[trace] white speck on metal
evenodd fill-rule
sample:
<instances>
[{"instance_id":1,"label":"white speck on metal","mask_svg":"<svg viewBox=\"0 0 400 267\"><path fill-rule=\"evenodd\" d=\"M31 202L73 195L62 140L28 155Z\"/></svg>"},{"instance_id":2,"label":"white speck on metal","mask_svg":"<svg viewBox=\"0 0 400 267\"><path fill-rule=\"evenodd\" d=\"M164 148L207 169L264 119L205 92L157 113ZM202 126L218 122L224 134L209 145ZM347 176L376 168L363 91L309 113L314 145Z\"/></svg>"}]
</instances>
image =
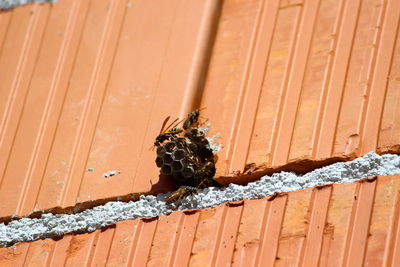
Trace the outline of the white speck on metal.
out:
<instances>
[{"instance_id":1,"label":"white speck on metal","mask_svg":"<svg viewBox=\"0 0 400 267\"><path fill-rule=\"evenodd\" d=\"M120 174L120 171L118 171L112 170L114 171L109 171L103 174L104 179L105 178L108 178L112 176Z\"/></svg>"}]
</instances>

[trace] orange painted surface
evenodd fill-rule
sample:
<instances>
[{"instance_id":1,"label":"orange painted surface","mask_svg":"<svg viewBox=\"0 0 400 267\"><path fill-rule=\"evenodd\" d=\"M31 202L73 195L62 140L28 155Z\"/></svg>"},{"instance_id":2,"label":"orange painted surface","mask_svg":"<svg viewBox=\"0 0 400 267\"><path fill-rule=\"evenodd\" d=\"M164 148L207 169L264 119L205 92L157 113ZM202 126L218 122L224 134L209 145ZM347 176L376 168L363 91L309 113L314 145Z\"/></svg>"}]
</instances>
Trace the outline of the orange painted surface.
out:
<instances>
[{"instance_id":1,"label":"orange painted surface","mask_svg":"<svg viewBox=\"0 0 400 267\"><path fill-rule=\"evenodd\" d=\"M242 203L230 204L189 212L175 212L168 216L162 216L153 220L139 220L118 222L115 226L88 234L68 235L57 241L47 239L0 249L0 266L59 266L63 264L67 266L148 266L237 266L316 266L367 266L397 266L400 258L399 249L399 203L400 175L352 183L315 188L292 192L271 199L246 200Z\"/></svg>"},{"instance_id":2,"label":"orange painted surface","mask_svg":"<svg viewBox=\"0 0 400 267\"><path fill-rule=\"evenodd\" d=\"M54 5L30 4L0 14L0 217L29 214L36 210L73 206L77 203L143 192L169 191L172 186L161 177L154 161L155 153L149 150L165 116L182 117L193 108L206 107L203 115L212 124L211 135L219 134L224 147L219 154L218 175L224 176L241 170L250 162L267 169L306 159L354 158L371 151L400 153L400 2L396 0L326 0L169 0L136 1L120 0L60 0ZM14 248L0 249L0 265L30 266L91 264L114 266L168 265L219 266L228 264L248 266L289 265L312 266L319 263L323 266L399 266L399 176L366 182L293 192L270 201L266 199L246 201L244 205L224 205L190 214L176 213L158 220L121 222L103 231L18 245ZM105 179L102 174L117 169L121 174Z\"/></svg>"},{"instance_id":3,"label":"orange painted surface","mask_svg":"<svg viewBox=\"0 0 400 267\"><path fill-rule=\"evenodd\" d=\"M80 202L124 195L134 192L146 192L158 181L159 171L154 163L155 151L149 151L165 117L185 114L191 110L192 93L197 90L197 82L201 76L215 12L218 6L216 1L149 1L95 0L62 0L53 5L26 5L9 12L0 12L0 71L2 78L0 84L0 217L13 214L26 215L33 211L55 207L68 207ZM103 173L116 169L122 173L107 179L103 178Z\"/></svg>"},{"instance_id":4,"label":"orange painted surface","mask_svg":"<svg viewBox=\"0 0 400 267\"><path fill-rule=\"evenodd\" d=\"M0 85L1 142L0 167L0 216L25 215L35 210L72 206L76 203L148 191L167 191L164 181L157 187L159 180L153 152L148 150L166 115L182 116L197 106L207 107L203 112L212 124L212 133L218 133L224 146L219 154L218 173L224 175L241 170L248 163L267 166L278 166L301 159L324 159L332 156L355 157L373 150L388 151L400 143L399 96L397 88L400 73L398 31L400 8L398 1L389 1L377 6L373 1L348 2L308 0L303 3L289 3L285 1L210 1L132 2L119 0L81 1L62 0L53 5L28 5L0 14L0 71L2 78ZM122 173L109 179L102 178L102 173L116 169Z\"/></svg>"},{"instance_id":5,"label":"orange painted surface","mask_svg":"<svg viewBox=\"0 0 400 267\"><path fill-rule=\"evenodd\" d=\"M399 129L400 125L399 118L399 84L400 64L399 33L400 1L381 1L370 0L364 1L311 0L299 1L250 1L225 1L208 72L201 106L207 106L204 116L212 118L213 126L212 133L220 133L225 147L219 154L219 173L225 175L236 170L241 170L247 164L252 163L276 166L303 159L320 160L332 157L356 157L371 151L389 151L400 144ZM220 103L215 105L215 99L220 99Z\"/></svg>"},{"instance_id":6,"label":"orange painted surface","mask_svg":"<svg viewBox=\"0 0 400 267\"><path fill-rule=\"evenodd\" d=\"M209 0L156 2L112 0L61 0L53 5L30 4L0 14L0 182L0 216L25 215L37 210L59 207L65 208L81 202L115 197L132 193L166 191L173 188L161 178L154 162L154 152L149 150L165 116L182 116L196 107L206 107L204 114L212 125L212 134L218 133L224 146L219 154L218 175L228 175L251 163L265 167L278 166L304 159L319 160L333 157L356 157L373 150L400 152L400 95L399 91L400 59L399 32L400 3L392 0L379 4L375 1L275 1L253 0L225 1ZM106 179L101 174L116 169L122 174Z\"/></svg>"}]
</instances>

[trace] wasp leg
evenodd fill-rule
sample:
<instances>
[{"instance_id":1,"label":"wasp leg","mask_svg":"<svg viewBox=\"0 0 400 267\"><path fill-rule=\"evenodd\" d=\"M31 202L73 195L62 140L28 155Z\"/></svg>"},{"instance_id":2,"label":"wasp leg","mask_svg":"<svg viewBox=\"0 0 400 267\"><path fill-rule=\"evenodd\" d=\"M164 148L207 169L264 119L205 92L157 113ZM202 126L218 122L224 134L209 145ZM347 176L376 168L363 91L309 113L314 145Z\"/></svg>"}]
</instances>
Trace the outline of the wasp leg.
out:
<instances>
[{"instance_id":1,"label":"wasp leg","mask_svg":"<svg viewBox=\"0 0 400 267\"><path fill-rule=\"evenodd\" d=\"M214 179L210 177L204 179L200 182L199 187L199 188L214 187L223 187L223 185L219 183L219 182Z\"/></svg>"},{"instance_id":2,"label":"wasp leg","mask_svg":"<svg viewBox=\"0 0 400 267\"><path fill-rule=\"evenodd\" d=\"M198 188L190 186L181 186L178 190L174 191L166 200L166 205L169 205L173 203L179 202L182 198L187 197L187 196L196 194L198 190Z\"/></svg>"}]
</instances>

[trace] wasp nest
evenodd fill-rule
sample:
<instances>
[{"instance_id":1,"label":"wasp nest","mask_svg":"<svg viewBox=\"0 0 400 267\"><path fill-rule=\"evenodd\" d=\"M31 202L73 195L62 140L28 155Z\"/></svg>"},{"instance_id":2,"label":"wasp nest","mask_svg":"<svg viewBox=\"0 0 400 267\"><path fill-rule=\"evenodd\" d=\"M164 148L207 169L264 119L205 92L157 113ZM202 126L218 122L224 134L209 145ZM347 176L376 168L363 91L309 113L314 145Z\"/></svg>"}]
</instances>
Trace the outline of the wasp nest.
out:
<instances>
[{"instance_id":1,"label":"wasp nest","mask_svg":"<svg viewBox=\"0 0 400 267\"><path fill-rule=\"evenodd\" d=\"M204 132L198 128L191 128L182 136L178 136L167 142L157 147L157 152L156 165L160 168L163 175L172 175L177 183L181 185L188 185L199 186L193 179L195 172L199 170L206 162L214 162L214 155ZM214 176L215 172L215 167L213 172L210 176Z\"/></svg>"}]
</instances>

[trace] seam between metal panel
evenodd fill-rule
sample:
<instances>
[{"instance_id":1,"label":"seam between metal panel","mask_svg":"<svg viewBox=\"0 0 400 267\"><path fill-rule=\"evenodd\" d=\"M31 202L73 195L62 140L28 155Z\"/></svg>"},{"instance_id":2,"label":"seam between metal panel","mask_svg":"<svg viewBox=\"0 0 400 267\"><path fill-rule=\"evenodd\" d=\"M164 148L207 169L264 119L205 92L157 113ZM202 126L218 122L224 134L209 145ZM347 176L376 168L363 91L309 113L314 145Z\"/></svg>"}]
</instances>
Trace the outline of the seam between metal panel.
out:
<instances>
[{"instance_id":1,"label":"seam between metal panel","mask_svg":"<svg viewBox=\"0 0 400 267\"><path fill-rule=\"evenodd\" d=\"M173 243L171 251L171 255L168 260L167 266L172 266L175 264L175 260L177 252L178 244L181 240L183 229L182 230L184 223L184 216L185 216L182 212L179 216L179 219L177 225L177 230L173 235Z\"/></svg>"},{"instance_id":2,"label":"seam between metal panel","mask_svg":"<svg viewBox=\"0 0 400 267\"><path fill-rule=\"evenodd\" d=\"M230 260L228 264L232 264L234 260L235 245L233 244L236 244L240 227L240 222L242 218L243 214L244 207L243 203L236 208L240 209L240 215L238 216L239 218L237 222L236 229L235 233L234 238L231 242L233 243L232 247L232 251L230 251Z\"/></svg>"},{"instance_id":3,"label":"seam between metal panel","mask_svg":"<svg viewBox=\"0 0 400 267\"><path fill-rule=\"evenodd\" d=\"M281 93L278 102L277 108L277 112L273 123L273 127L270 150L272 155L273 156L269 157L268 164L272 165L276 164L276 157L278 145L278 141L279 137L278 136L280 132L281 124L284 108L285 99L288 93L288 85L290 77L291 72L290 67L293 63L297 45L298 41L298 37L300 29L300 22L301 22L304 10L304 6L297 12L296 16L294 28L295 28L290 42L289 49L288 57L289 59L285 67L284 76L283 80L281 84Z\"/></svg>"},{"instance_id":4,"label":"seam between metal panel","mask_svg":"<svg viewBox=\"0 0 400 267\"><path fill-rule=\"evenodd\" d=\"M6 135L6 129L10 119L10 114L15 102L18 87L21 82L22 76L28 60L29 55L28 51L31 49L34 36L35 27L38 22L39 13L35 12L33 16L31 16L26 32L27 33L24 39L21 51L20 57L16 66L17 73L15 75L11 85L11 93L8 100L6 105L5 114L2 119L0 125L0 144L2 144ZM0 176L0 188L1 186L9 163L11 151L14 146L14 144L16 137L15 133L10 144L10 149L4 164L4 169ZM22 114L25 107L28 91L26 89L25 93L21 111L18 115L18 121L16 127L16 132L18 131L21 121ZM37 8L38 4L34 4L33 7Z\"/></svg>"},{"instance_id":5,"label":"seam between metal panel","mask_svg":"<svg viewBox=\"0 0 400 267\"><path fill-rule=\"evenodd\" d=\"M25 201L27 190L32 180L32 169L37 159L37 151L40 145L42 139L42 134L39 134L39 137L34 144L33 149L28 165L27 170L27 174L22 184L22 189L18 198L17 206L16 208L16 212L20 212L22 206ZM36 2L34 5L37 13L32 26L35 30L32 30L33 33L39 26L41 16L46 16L45 20L47 23L49 16L50 12L43 11L41 8L37 8L38 4ZM39 57L39 52L41 47L43 43L44 33L47 28L47 24L42 30L37 52L35 56L35 63L36 63ZM33 69L27 87L27 92L26 97L28 94L30 85L32 81L34 70L37 64L33 64ZM40 123L40 128L39 133L41 133L47 124L43 124L43 119ZM49 98L53 98L52 97L54 90L51 90ZM26 102L24 100L24 107L22 111L24 111ZM23 112L20 113L20 119L22 116ZM8 160L7 163L8 166Z\"/></svg>"},{"instance_id":6,"label":"seam between metal panel","mask_svg":"<svg viewBox=\"0 0 400 267\"><path fill-rule=\"evenodd\" d=\"M196 218L196 224L195 228L193 232L193 236L190 249L189 251L191 252L190 256L188 258L187 265L191 264L190 263L190 260L192 255L194 244L196 240L195 239L197 233L199 222L200 217L200 213L199 213L195 215L197 216L197 220Z\"/></svg>"},{"instance_id":7,"label":"seam between metal panel","mask_svg":"<svg viewBox=\"0 0 400 267\"><path fill-rule=\"evenodd\" d=\"M244 76L240 84L240 88L243 88L243 84L246 84L248 80L248 74L249 70L253 64L254 59L255 47L255 43L258 38L260 30L260 24L263 17L263 12L265 8L265 0L260 0L260 5L259 3L257 15L255 22L256 21L253 27L254 29L251 34L250 41L251 46L246 54L246 60L244 68L245 72ZM240 123L239 118L242 112L242 108L241 110L243 100L246 93L245 90L240 90L239 94L237 98L238 100L236 105L234 108L233 122L231 131L229 133L229 140L237 140L237 128ZM228 172L231 171L232 165L231 161L233 154L235 144L232 144L232 142L229 142L226 147L226 158L228 161Z\"/></svg>"},{"instance_id":8,"label":"seam between metal panel","mask_svg":"<svg viewBox=\"0 0 400 267\"><path fill-rule=\"evenodd\" d=\"M218 254L218 250L220 245L224 226L225 226L227 214L227 207L228 206L224 205L220 208L222 208L222 212L221 217L218 224L218 227L214 241L211 257L212 255L210 266L215 266L216 264Z\"/></svg>"},{"instance_id":9,"label":"seam between metal panel","mask_svg":"<svg viewBox=\"0 0 400 267\"><path fill-rule=\"evenodd\" d=\"M271 49L279 12L279 1L262 1L264 4L260 13L261 14L256 22L258 31L255 33L251 43L251 54L249 53L243 80L240 87L242 88L235 116L234 128L235 132L231 153L229 156L230 161L229 170L231 171L243 168L249 153L249 149L256 120L256 115L259 108L261 94L270 55ZM237 132L241 132L240 136Z\"/></svg>"},{"instance_id":10,"label":"seam between metal panel","mask_svg":"<svg viewBox=\"0 0 400 267\"><path fill-rule=\"evenodd\" d=\"M137 226L135 230L134 236L132 240L132 243L130 244L129 251L127 258L127 266L134 266L132 265L135 261L136 257L136 247L134 248L135 244L136 246L138 241L143 228L143 220L142 222L141 220L137 222Z\"/></svg>"},{"instance_id":11,"label":"seam between metal panel","mask_svg":"<svg viewBox=\"0 0 400 267\"><path fill-rule=\"evenodd\" d=\"M336 45L334 47L334 56L332 60L332 67L329 75L324 82L324 88L326 99L323 105L323 109L319 111L321 121L318 128L315 143L313 143L313 156L319 158L328 158L332 153L337 130L337 123L340 116L344 93L345 85L347 77L347 72L351 58L361 7L361 0L353 7L350 3L355 3L355 0L343 3L341 15L335 28ZM346 35L345 29L348 25L343 24L348 21L349 19L352 26L352 33ZM346 40L347 38L352 40L345 48L340 48L344 45L338 46L340 40ZM337 62L343 54L346 59L345 62L341 61L339 67ZM339 80L339 88L332 87L336 80ZM345 73L338 73L343 67L346 68ZM351 12L350 8L356 8L355 12ZM328 101L334 97L335 102ZM337 114L333 116L327 116L330 114ZM333 133L331 136L327 133ZM328 150L324 147L329 147ZM329 109L331 112L327 113ZM338 52L341 52L340 56Z\"/></svg>"},{"instance_id":12,"label":"seam between metal panel","mask_svg":"<svg viewBox=\"0 0 400 267\"><path fill-rule=\"evenodd\" d=\"M317 113L315 126L313 131L312 140L312 146L311 157L316 158L318 150L318 146L320 146L320 138L322 129L323 121L328 100L329 90L329 82L333 72L336 55L337 48L339 43L337 38L339 30L343 20L344 12L345 0L341 0L339 4L336 18L333 29L332 35L336 36L332 41L331 39L329 55L327 65L328 65L323 78L322 83L321 93Z\"/></svg>"},{"instance_id":13,"label":"seam between metal panel","mask_svg":"<svg viewBox=\"0 0 400 267\"><path fill-rule=\"evenodd\" d=\"M160 83L162 74L164 70L165 63L168 52L169 49L171 45L170 42L171 38L174 28L175 25L178 11L180 4L175 4L179 7L176 7L170 28L168 30L168 35L165 48L163 54L162 62L160 66L160 70L155 81L154 94L151 105L150 112L147 123L146 122L145 131L143 132L147 133L149 129L154 108L153 108L155 104L157 96L157 93L160 87ZM136 180L137 174L139 170L139 167L142 163L142 157L144 149L145 144L142 142L140 151L139 155L139 159L133 176L132 190L135 188L136 184Z\"/></svg>"},{"instance_id":14,"label":"seam between metal panel","mask_svg":"<svg viewBox=\"0 0 400 267\"><path fill-rule=\"evenodd\" d=\"M392 217L392 221L385 244L383 263L383 266L392 266L394 267L400 264L399 250L400 244L400 218L399 220L400 214L400 192L397 191L394 211Z\"/></svg>"},{"instance_id":15,"label":"seam between metal panel","mask_svg":"<svg viewBox=\"0 0 400 267\"><path fill-rule=\"evenodd\" d=\"M268 201L264 210L264 214L261 232L260 235L260 246L258 249L256 257L256 262L255 266L272 266L276 260L276 256L279 248L279 237L280 239L283 224L286 213L286 209L288 201L288 195L284 195L277 198ZM274 215L272 214L274 206L278 205L280 213L279 215ZM268 249L269 247L266 242L270 240L270 239L274 240L272 249ZM279 229L274 236L273 229ZM279 216L276 221L274 216Z\"/></svg>"},{"instance_id":16,"label":"seam between metal panel","mask_svg":"<svg viewBox=\"0 0 400 267\"><path fill-rule=\"evenodd\" d=\"M390 32L388 22L391 18L396 19L397 17L397 25L399 21L400 5L396 4L397 0L388 2L382 9L382 17L380 23L380 30L378 30L376 38L374 38L374 44L376 49L374 49L374 63L370 70L373 72L372 79L368 84L367 92L368 98L363 109L363 118L369 118L369 121L362 120L361 130L362 128L362 139L366 134L369 138L362 141L362 147L364 152L376 149L378 142L380 125L382 121L385 98L387 91L388 82L387 78L390 72L390 66L392 65L393 57L391 58L389 62L384 62L386 57L382 56L385 50L392 50L391 54L392 56L394 50L396 41L390 37L397 37L397 31ZM374 123L373 117L377 113L372 110L379 110L379 116L378 123ZM384 70L384 73L379 73L379 70ZM377 77L377 73L383 75ZM380 85L384 85L384 87L377 87ZM387 42L388 39L393 42ZM377 103L373 100L380 101ZM379 81L383 80L383 84Z\"/></svg>"},{"instance_id":17,"label":"seam between metal panel","mask_svg":"<svg viewBox=\"0 0 400 267\"><path fill-rule=\"evenodd\" d=\"M38 133L39 133L35 143L33 149L28 165L26 178L24 180L23 187L21 191L20 200L17 205L16 212L20 215L25 206L27 201L29 201L28 196L28 190L32 190L31 185L32 179L34 179L33 174L38 158L38 154L40 154L40 150L44 140L44 134L47 130L49 122L50 114L55 98L55 97L64 67L66 56L66 52L70 43L69 39L71 35L71 30L73 23L71 27L71 21L77 17L75 16L79 1L75 1L72 11L71 19L68 24L66 37L63 42L60 51L59 57L56 64L52 81L51 80L50 90L47 97L42 117L40 123ZM35 193L33 205L36 203L39 191L43 181L43 173L38 188ZM47 29L47 24L41 37L41 45L38 50L40 52ZM50 148L52 147L54 140L55 133L54 131ZM47 157L46 163L43 170L46 168L48 160L48 155ZM47 16L47 22L48 22L51 10ZM37 55L36 61L40 58ZM31 86L31 80L29 86ZM65 97L65 92L63 97Z\"/></svg>"},{"instance_id":18,"label":"seam between metal panel","mask_svg":"<svg viewBox=\"0 0 400 267\"><path fill-rule=\"evenodd\" d=\"M304 75L309 61L309 57L313 40L315 28L315 22L318 16L320 5L320 0L309 0L303 5L294 51L292 64L289 67L287 83L288 88L287 91L288 93L283 100L284 105L282 108L282 118L279 125L279 135L277 136L275 149L283 152L279 153L274 153L273 162L276 164L286 163L289 156L297 114L300 104L302 92L302 87L304 79ZM307 19L308 17L312 17L312 22L308 26ZM295 105L295 109L291 112L291 104ZM306 52L306 56L302 56L304 49ZM290 99L295 99L292 104ZM299 71L302 75L296 75ZM282 155L278 158L276 154ZM288 135L284 135L287 131Z\"/></svg>"},{"instance_id":19,"label":"seam between metal panel","mask_svg":"<svg viewBox=\"0 0 400 267\"><path fill-rule=\"evenodd\" d=\"M85 256L86 262L85 266L89 266L88 267L93 265L93 262L95 253L99 239L100 231L98 230L94 233L94 237L91 240L90 244L88 245L90 246L86 255ZM96 243L96 246L93 245L95 245Z\"/></svg>"},{"instance_id":20,"label":"seam between metal panel","mask_svg":"<svg viewBox=\"0 0 400 267\"><path fill-rule=\"evenodd\" d=\"M69 16L69 20L65 28L65 32L66 32L63 43L62 43L59 54L60 54L58 62L55 68L60 70L55 72L57 77L52 79L52 87L57 87L59 83L61 78L61 73L59 72L65 71L65 67L58 67L61 65L65 66L65 58L67 51L71 49L71 40L77 25L79 17L78 13L82 7L82 0L75 0L73 6L72 10ZM41 190L44 179L45 172L48 166L50 158L50 154L53 148L55 140L56 134L59 128L60 119L65 102L65 98L68 92L68 85L66 85L64 89L63 99L58 116L58 118L54 129L54 133L49 148L49 152L44 165L43 170L44 170L38 187L38 191L36 192L35 203L36 204ZM72 70L75 63L78 47L76 47L74 52L70 52L74 55L74 59L70 70L68 76L70 78L72 74ZM79 35L82 36L82 31Z\"/></svg>"},{"instance_id":21,"label":"seam between metal panel","mask_svg":"<svg viewBox=\"0 0 400 267\"><path fill-rule=\"evenodd\" d=\"M309 207L309 215L307 219L308 223L307 226L306 235L299 257L299 265L306 267L309 266L318 266L320 263L320 259L322 247L323 238L329 206L332 193L332 186L328 186L321 188L317 188L313 190L311 199ZM316 238L318 242L314 242Z\"/></svg>"},{"instance_id":22,"label":"seam between metal panel","mask_svg":"<svg viewBox=\"0 0 400 267\"><path fill-rule=\"evenodd\" d=\"M400 20L397 26L395 39L393 51L391 57L394 59L396 51L396 48L400 39ZM391 124L393 125L395 123L396 117L396 109L393 113L392 120ZM400 97L397 97L397 103L396 107L399 108L400 108ZM392 61L389 73L391 73L393 69L394 61L393 59ZM388 92L388 89L390 82L388 81L386 89ZM378 134L378 140L379 140L381 132L381 130ZM386 99L385 99L384 104L385 106L386 100ZM380 124L380 127L378 128L382 129ZM383 110L382 115L384 112ZM390 80L390 75L389 78ZM387 99L387 96L386 97Z\"/></svg>"},{"instance_id":23,"label":"seam between metal panel","mask_svg":"<svg viewBox=\"0 0 400 267\"><path fill-rule=\"evenodd\" d=\"M79 49L79 47L82 41L83 35L83 31L86 24L87 17L88 17L90 3L86 3L86 5L83 3L82 6L87 8L86 9L84 8L83 7L82 12L84 12L84 17L82 20L82 26L80 30L79 37L77 41L77 46L73 62L71 68L70 77L72 77L73 70L75 69L77 56ZM70 169L66 177L65 192L62 197L61 199L61 203L64 203L65 197L65 196L68 192L68 191L70 184L69 174L71 171ZM84 2L89 2L89 0L79 0L80 3ZM68 90L69 86L69 81L67 87L66 91ZM46 161L46 165L47 167L47 163ZM64 107L64 102L63 105Z\"/></svg>"},{"instance_id":24,"label":"seam between metal panel","mask_svg":"<svg viewBox=\"0 0 400 267\"><path fill-rule=\"evenodd\" d=\"M86 99L87 101L84 107L82 114L82 118L83 118L79 124L78 132L75 139L70 161L71 163L71 167L69 171L66 179L67 183L65 189L65 193L62 198L62 203L65 204L67 196L70 191L73 178L71 174L74 173L76 166L77 158L77 154L81 149L83 136L85 135L85 131L89 126L88 118L91 108L94 104L92 100L96 90L96 86L99 74L101 68L99 65L101 64L104 57L106 47L107 39L106 37L110 34L110 30L111 18L115 11L115 3L112 8L108 13L106 19L105 25L102 33L101 40L99 43L99 47L95 59L94 68L93 68L88 88L88 92L86 95ZM83 178L83 173L79 182L79 186L74 194L75 198L78 196L80 188L82 184ZM96 124L101 113L99 112L96 117ZM95 130L96 125L92 126ZM100 107L101 109L101 102Z\"/></svg>"},{"instance_id":25,"label":"seam between metal panel","mask_svg":"<svg viewBox=\"0 0 400 267\"><path fill-rule=\"evenodd\" d=\"M87 102L84 106L82 114L82 119L79 124L77 136L76 135L70 159L71 167L67 175L66 181L65 192L63 195L61 203L64 205L72 198L71 193L75 199L71 200L75 203L83 181L83 174L81 174L78 187L72 189L73 181L72 174L74 173L77 163L77 154L82 148L82 140L85 134L90 134L90 129L88 133L87 127L92 129L92 141L88 146L88 152L93 142L95 131L100 114L100 111L96 116L95 122L91 128L88 119L91 109L95 104L92 100L96 90L96 86L98 82L99 74L102 68L100 64L104 64L105 51L109 43L109 38L106 38L112 33L112 23L115 18L115 14L117 11L118 3L114 2L107 15L102 33L101 34L101 40L99 43L99 47L96 54L95 61L90 80L86 97ZM104 87L102 94L101 101L98 105L99 109L101 109L106 89ZM86 24L87 15L84 23ZM87 162L88 155L86 155L86 160Z\"/></svg>"},{"instance_id":26,"label":"seam between metal panel","mask_svg":"<svg viewBox=\"0 0 400 267\"><path fill-rule=\"evenodd\" d=\"M387 1L383 1L385 2L381 6L381 8L378 20L378 24L374 33L372 44L374 47L368 68L368 80L364 90L364 98L362 103L361 112L359 119L358 131L360 135L362 150L365 150L365 146L363 141L367 141L363 138L368 135L367 131L369 127L369 123L365 121L368 117L369 110L372 102L374 102L373 95L372 83L375 81L374 77L376 73L377 59L379 53L382 47L382 28L387 16L386 8L388 7ZM382 113L383 109L379 109L382 118ZM373 129L369 129L369 131L374 131ZM375 144L373 149L377 148ZM376 139L372 142L376 143Z\"/></svg>"},{"instance_id":27,"label":"seam between metal panel","mask_svg":"<svg viewBox=\"0 0 400 267\"><path fill-rule=\"evenodd\" d=\"M3 36L3 40L0 44L0 58L2 57L3 53L4 45L6 41L10 28L10 24L14 15L14 12L10 12L8 16L7 26L6 24L5 29ZM1 19L0 17L0 21L3 21L4 23L4 17L2 17ZM0 22L0 26L1 24L3 22ZM2 14L3 16L5 15L3 14ZM0 129L2 128L1 126Z\"/></svg>"},{"instance_id":28,"label":"seam between metal panel","mask_svg":"<svg viewBox=\"0 0 400 267\"><path fill-rule=\"evenodd\" d=\"M360 183L357 183L357 187L351 217L347 234L344 259L342 265L352 267L357 266L362 266L365 259L365 254L369 232L370 223L373 210L373 204L375 200L376 186L377 180L371 181L364 181ZM362 228L363 224L367 228ZM368 214L362 214L366 212Z\"/></svg>"},{"instance_id":29,"label":"seam between metal panel","mask_svg":"<svg viewBox=\"0 0 400 267\"><path fill-rule=\"evenodd\" d=\"M104 84L104 89L105 87L99 106L99 110L102 110L104 103L105 97L110 79L112 71L111 71L114 65L116 53L117 53L117 48L119 43L124 22L126 18L126 11L127 11L126 7L127 3L126 2L130 0L125 0L121 2L126 4L120 8L124 8L124 10L121 18L119 23L121 25L117 31L116 38L117 41L115 43L113 52L111 52L111 58L108 71L107 72L107 77ZM99 121L100 116L100 112L99 112L94 125L94 129L98 129L97 128ZM90 143L89 146L88 151L90 151L92 147L94 142L94 138L92 138ZM114 12L117 13L118 5L118 4L119 3L115 4ZM86 166L89 159L88 155L85 160L85 166ZM83 175L82 178L80 182L79 188L79 190L81 186L83 181ZM110 36L111 35L112 29L111 29L107 32ZM111 10L110 13L110 18L111 14L115 15ZM65 195L67 194L67 190L65 190ZM114 21L118 19L114 17ZM76 196L79 194L78 192ZM106 35L106 33L103 34ZM93 135L94 137L94 132Z\"/></svg>"}]
</instances>

